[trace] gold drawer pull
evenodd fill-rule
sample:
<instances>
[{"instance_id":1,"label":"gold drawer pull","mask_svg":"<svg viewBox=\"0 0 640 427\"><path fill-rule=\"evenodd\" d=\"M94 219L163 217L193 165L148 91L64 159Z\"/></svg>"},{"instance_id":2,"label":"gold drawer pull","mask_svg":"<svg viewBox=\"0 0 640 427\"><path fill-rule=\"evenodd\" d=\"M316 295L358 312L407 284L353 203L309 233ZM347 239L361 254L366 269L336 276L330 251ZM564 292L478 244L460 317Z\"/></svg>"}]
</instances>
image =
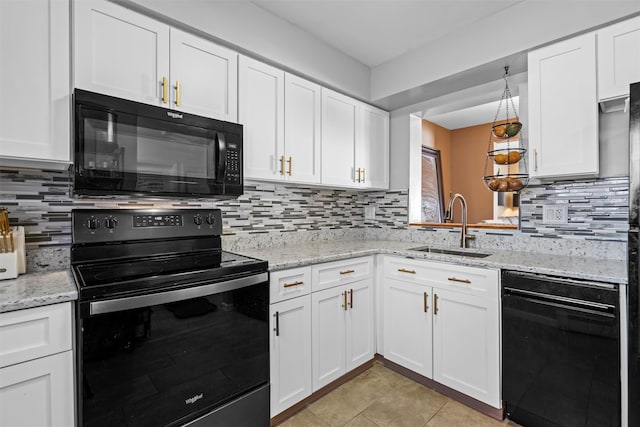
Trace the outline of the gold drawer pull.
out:
<instances>
[{"instance_id":1,"label":"gold drawer pull","mask_svg":"<svg viewBox=\"0 0 640 427\"><path fill-rule=\"evenodd\" d=\"M168 81L167 77L163 77L162 86L162 100L163 104L166 104L167 102L167 89Z\"/></svg>"},{"instance_id":2,"label":"gold drawer pull","mask_svg":"<svg viewBox=\"0 0 640 427\"><path fill-rule=\"evenodd\" d=\"M438 298L437 294L434 294L434 315L437 315L438 313Z\"/></svg>"},{"instance_id":3,"label":"gold drawer pull","mask_svg":"<svg viewBox=\"0 0 640 427\"><path fill-rule=\"evenodd\" d=\"M175 90L176 88L176 95L175 104L176 106L180 106L181 104L181 85L179 81L176 81Z\"/></svg>"},{"instance_id":4,"label":"gold drawer pull","mask_svg":"<svg viewBox=\"0 0 640 427\"><path fill-rule=\"evenodd\" d=\"M282 286L285 288L293 287L298 286L304 284L304 282L302 281L295 281L297 282L290 283L286 283Z\"/></svg>"},{"instance_id":5,"label":"gold drawer pull","mask_svg":"<svg viewBox=\"0 0 640 427\"><path fill-rule=\"evenodd\" d=\"M471 284L471 281L467 279L459 279L455 277L449 277L448 280L451 281L458 282L462 283Z\"/></svg>"},{"instance_id":6,"label":"gold drawer pull","mask_svg":"<svg viewBox=\"0 0 640 427\"><path fill-rule=\"evenodd\" d=\"M352 269L348 269L350 270L342 271L338 272L342 275L350 274L355 272L356 271Z\"/></svg>"},{"instance_id":7,"label":"gold drawer pull","mask_svg":"<svg viewBox=\"0 0 640 427\"><path fill-rule=\"evenodd\" d=\"M424 297L424 313L427 313L428 309L428 296L427 292L425 292L423 293Z\"/></svg>"},{"instance_id":8,"label":"gold drawer pull","mask_svg":"<svg viewBox=\"0 0 640 427\"><path fill-rule=\"evenodd\" d=\"M408 270L403 268L399 268L401 269L398 269L398 273L399 272L403 273L416 274L416 271L414 270Z\"/></svg>"}]
</instances>

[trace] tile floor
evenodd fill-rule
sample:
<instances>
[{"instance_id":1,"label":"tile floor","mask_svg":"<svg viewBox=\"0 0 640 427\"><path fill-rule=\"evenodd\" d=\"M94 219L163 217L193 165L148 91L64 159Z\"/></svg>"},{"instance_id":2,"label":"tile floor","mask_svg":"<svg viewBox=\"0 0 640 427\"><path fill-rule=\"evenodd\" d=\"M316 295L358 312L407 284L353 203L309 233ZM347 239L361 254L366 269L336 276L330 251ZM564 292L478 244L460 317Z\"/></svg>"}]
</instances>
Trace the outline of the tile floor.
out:
<instances>
[{"instance_id":1,"label":"tile floor","mask_svg":"<svg viewBox=\"0 0 640 427\"><path fill-rule=\"evenodd\" d=\"M507 421L498 421L444 396L385 367L378 361L371 368L310 405L299 413L281 423L278 427L385 427L389 426L400 427L475 427L518 426Z\"/></svg>"}]
</instances>

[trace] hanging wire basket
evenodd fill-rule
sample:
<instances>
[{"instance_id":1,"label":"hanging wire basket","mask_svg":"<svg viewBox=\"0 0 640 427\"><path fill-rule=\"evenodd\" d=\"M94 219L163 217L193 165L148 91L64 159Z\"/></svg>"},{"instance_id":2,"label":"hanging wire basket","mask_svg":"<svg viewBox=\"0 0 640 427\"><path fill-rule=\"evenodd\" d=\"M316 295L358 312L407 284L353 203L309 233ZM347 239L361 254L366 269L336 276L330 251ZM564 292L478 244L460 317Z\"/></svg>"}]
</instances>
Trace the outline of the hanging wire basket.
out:
<instances>
[{"instance_id":1,"label":"hanging wire basket","mask_svg":"<svg viewBox=\"0 0 640 427\"><path fill-rule=\"evenodd\" d=\"M506 65L504 77L505 83L505 88L502 94L489 136L489 140L483 178L485 184L488 189L495 192L517 192L528 186L529 178L526 160L526 149L521 148L519 135L523 125L519 120L518 115L508 83L509 67ZM499 120L500 114L504 106L504 119ZM500 143L501 148L496 149L493 145Z\"/></svg>"}]
</instances>

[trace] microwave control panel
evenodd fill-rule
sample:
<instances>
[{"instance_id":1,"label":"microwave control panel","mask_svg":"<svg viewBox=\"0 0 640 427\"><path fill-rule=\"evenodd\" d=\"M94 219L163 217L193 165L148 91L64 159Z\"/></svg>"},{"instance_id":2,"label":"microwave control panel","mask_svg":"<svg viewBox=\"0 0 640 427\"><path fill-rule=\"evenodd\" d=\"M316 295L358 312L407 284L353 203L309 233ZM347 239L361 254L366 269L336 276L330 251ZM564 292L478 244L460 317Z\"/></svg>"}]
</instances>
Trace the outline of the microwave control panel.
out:
<instances>
[{"instance_id":1,"label":"microwave control panel","mask_svg":"<svg viewBox=\"0 0 640 427\"><path fill-rule=\"evenodd\" d=\"M227 148L226 171L225 182L237 184L241 183L241 158L240 154L239 145L235 143L228 143Z\"/></svg>"}]
</instances>

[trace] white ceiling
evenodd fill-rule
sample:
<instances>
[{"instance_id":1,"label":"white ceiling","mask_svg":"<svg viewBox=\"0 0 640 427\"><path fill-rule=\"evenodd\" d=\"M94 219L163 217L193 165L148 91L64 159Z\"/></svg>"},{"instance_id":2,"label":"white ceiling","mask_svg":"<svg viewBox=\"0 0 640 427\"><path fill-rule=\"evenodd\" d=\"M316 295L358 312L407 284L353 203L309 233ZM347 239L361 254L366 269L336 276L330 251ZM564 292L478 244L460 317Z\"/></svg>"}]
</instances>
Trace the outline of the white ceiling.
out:
<instances>
[{"instance_id":1,"label":"white ceiling","mask_svg":"<svg viewBox=\"0 0 640 427\"><path fill-rule=\"evenodd\" d=\"M493 102L467 108L465 108L431 116L423 117L427 120L447 129L452 130L493 122L496 117L496 113L500 105L500 110L497 120L502 120L506 119L505 103L500 104L500 101ZM519 112L519 96L513 96L513 106ZM511 103L509 105L511 114L513 110Z\"/></svg>"},{"instance_id":2,"label":"white ceiling","mask_svg":"<svg viewBox=\"0 0 640 427\"><path fill-rule=\"evenodd\" d=\"M278 16L364 64L372 68L391 60L409 51L423 46L451 33L463 31L466 26L490 16L501 10L512 6L525 0L251 0L254 4L273 14Z\"/></svg>"},{"instance_id":3,"label":"white ceiling","mask_svg":"<svg viewBox=\"0 0 640 427\"><path fill-rule=\"evenodd\" d=\"M253 4L283 19L371 68L392 60L397 57L455 32L460 32L473 23L490 17L504 9L527 0L250 0ZM425 117L431 121L450 130L491 122L494 118L499 103L495 102Z\"/></svg>"}]
</instances>

